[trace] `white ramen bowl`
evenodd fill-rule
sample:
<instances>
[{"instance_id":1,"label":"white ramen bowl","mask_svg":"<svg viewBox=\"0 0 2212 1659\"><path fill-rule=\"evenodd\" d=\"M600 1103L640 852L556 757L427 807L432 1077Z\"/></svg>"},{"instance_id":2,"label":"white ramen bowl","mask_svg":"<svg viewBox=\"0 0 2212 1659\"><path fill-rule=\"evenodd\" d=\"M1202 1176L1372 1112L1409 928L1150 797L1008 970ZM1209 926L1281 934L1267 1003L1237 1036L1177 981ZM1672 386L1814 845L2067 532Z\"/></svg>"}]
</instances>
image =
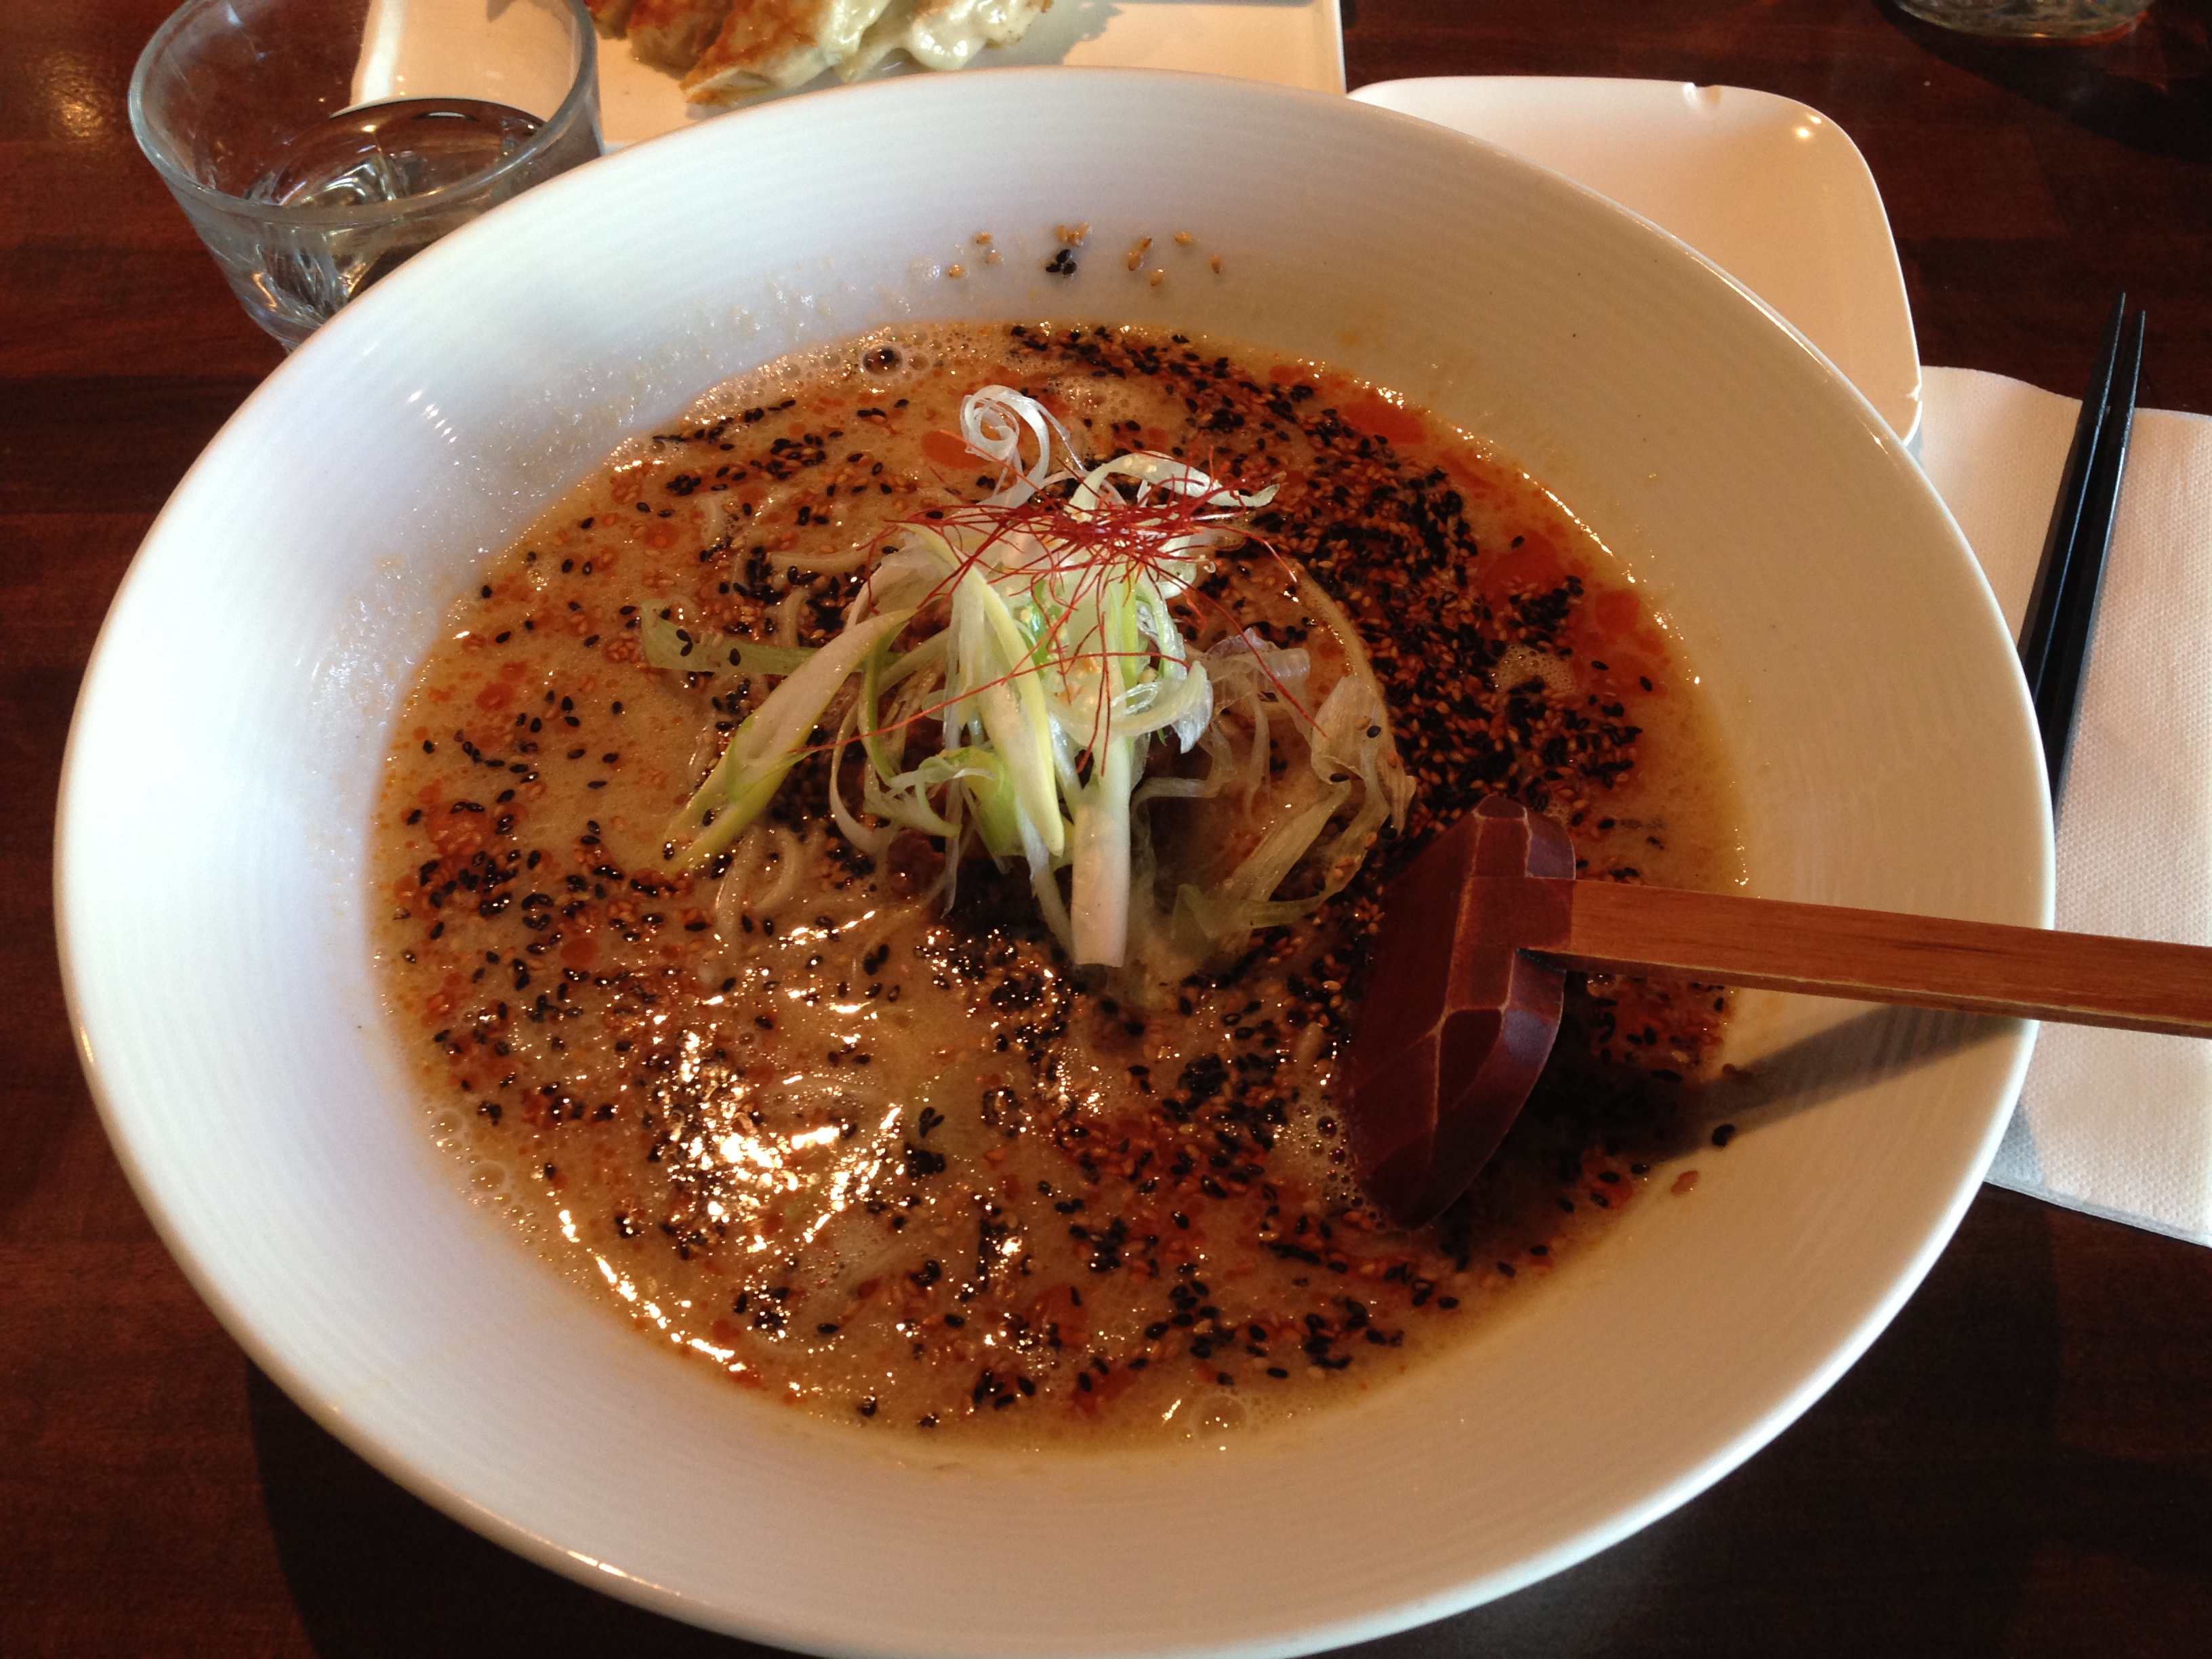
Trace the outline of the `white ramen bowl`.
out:
<instances>
[{"instance_id":1,"label":"white ramen bowl","mask_svg":"<svg viewBox=\"0 0 2212 1659\"><path fill-rule=\"evenodd\" d=\"M1225 1444L1042 1457L969 1453L774 1412L632 1329L519 1246L440 1150L378 1014L362 891L363 842L394 704L450 602L557 491L715 381L788 351L902 319L1056 317L1161 322L1331 361L1485 434L1551 487L1620 554L1702 672L1744 784L1743 839L1754 891L2031 924L2048 921L2051 857L2038 748L1998 611L1950 519L1879 417L1814 350L1680 245L1556 176L1425 124L1325 97L1205 77L1047 69L903 80L780 104L645 145L558 179L428 251L317 334L238 413L177 490L117 598L81 699L64 789L58 882L67 976L87 1065L117 1147L167 1243L249 1353L325 1425L387 1473L473 1527L593 1586L702 1624L818 1653L1285 1653L1370 1637L1492 1598L1587 1556L1698 1493L1802 1413L1881 1331L1950 1235L1990 1155L2030 1043L2021 1025L1771 998L1746 1010L1738 1054L1777 1050L1739 1138L1680 1200L1658 1180L1613 1234L1431 1368L1335 1413ZM1059 223L1091 224L1073 279L1045 274ZM1157 289L1121 256L1149 234Z\"/></svg>"}]
</instances>

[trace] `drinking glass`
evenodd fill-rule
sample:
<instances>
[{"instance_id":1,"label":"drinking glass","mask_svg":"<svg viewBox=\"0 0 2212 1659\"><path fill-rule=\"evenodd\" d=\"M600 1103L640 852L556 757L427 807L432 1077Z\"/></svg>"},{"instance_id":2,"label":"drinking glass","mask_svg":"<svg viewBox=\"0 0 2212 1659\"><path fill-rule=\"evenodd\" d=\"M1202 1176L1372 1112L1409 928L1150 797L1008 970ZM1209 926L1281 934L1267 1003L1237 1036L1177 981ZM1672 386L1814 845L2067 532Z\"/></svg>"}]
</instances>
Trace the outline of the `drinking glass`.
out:
<instances>
[{"instance_id":1,"label":"drinking glass","mask_svg":"<svg viewBox=\"0 0 2212 1659\"><path fill-rule=\"evenodd\" d=\"M156 33L137 61L129 104L135 136L254 320L290 349L349 299L434 240L532 185L599 155L595 36L581 0L188 0Z\"/></svg>"},{"instance_id":2,"label":"drinking glass","mask_svg":"<svg viewBox=\"0 0 2212 1659\"><path fill-rule=\"evenodd\" d=\"M1901 10L1920 19L1962 32L1994 36L2078 40L2112 36L2133 27L2152 0L1896 0Z\"/></svg>"}]
</instances>

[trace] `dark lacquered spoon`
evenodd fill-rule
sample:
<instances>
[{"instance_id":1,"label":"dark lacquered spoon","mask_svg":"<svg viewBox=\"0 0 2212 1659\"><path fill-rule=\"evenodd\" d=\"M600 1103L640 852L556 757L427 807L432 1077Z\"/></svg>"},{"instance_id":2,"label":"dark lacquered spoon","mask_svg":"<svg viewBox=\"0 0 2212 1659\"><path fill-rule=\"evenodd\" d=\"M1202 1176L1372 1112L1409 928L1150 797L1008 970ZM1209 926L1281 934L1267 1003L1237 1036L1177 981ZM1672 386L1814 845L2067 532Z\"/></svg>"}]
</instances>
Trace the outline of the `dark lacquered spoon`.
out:
<instances>
[{"instance_id":1,"label":"dark lacquered spoon","mask_svg":"<svg viewBox=\"0 0 2212 1659\"><path fill-rule=\"evenodd\" d=\"M1395 1218L1410 1224L1431 1218L1472 1182L1522 1109L1553 1043L1567 969L1621 973L2197 1036L2212 1036L2212 949L1576 878L1572 846L1560 824L1494 798L1447 830L1391 884L1366 994L1342 1074L1341 1105L1363 1187Z\"/></svg>"}]
</instances>

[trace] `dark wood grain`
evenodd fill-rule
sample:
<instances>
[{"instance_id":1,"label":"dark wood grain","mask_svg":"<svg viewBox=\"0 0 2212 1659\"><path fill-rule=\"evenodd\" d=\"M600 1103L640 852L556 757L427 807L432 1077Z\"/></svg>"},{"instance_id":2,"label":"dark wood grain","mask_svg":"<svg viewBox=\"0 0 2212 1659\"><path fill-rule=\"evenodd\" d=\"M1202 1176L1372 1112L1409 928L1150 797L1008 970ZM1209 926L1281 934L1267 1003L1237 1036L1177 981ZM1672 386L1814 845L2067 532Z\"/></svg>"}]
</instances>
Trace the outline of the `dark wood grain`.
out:
<instances>
[{"instance_id":1,"label":"dark wood grain","mask_svg":"<svg viewBox=\"0 0 2212 1659\"><path fill-rule=\"evenodd\" d=\"M367 1469L256 1374L163 1252L109 1152L77 1069L58 982L49 894L52 809L74 692L107 601L150 517L189 460L279 355L245 319L131 145L124 110L129 68L168 0L14 0L0 43L0 735L6 792L0 854L0 1653L14 1655L741 1655L749 1650L639 1613L485 1545ZM1370 1656L2201 1655L2212 1613L2212 1253L1993 1191L1981 1196L1924 1287L1857 1367L1774 1444L1688 1507L1580 1567L1488 1607L1361 1649ZM1869 0L1360 0L1346 3L1352 82L1451 72L1653 76L1747 85L1802 98L1841 122L1868 156L1893 218L1925 361L1996 370L2063 391L2082 381L2111 295L2124 287L2152 314L2145 404L2212 414L2212 14L2208 0L2161 0L2133 38L2097 48L1996 47L1942 34Z\"/></svg>"}]
</instances>

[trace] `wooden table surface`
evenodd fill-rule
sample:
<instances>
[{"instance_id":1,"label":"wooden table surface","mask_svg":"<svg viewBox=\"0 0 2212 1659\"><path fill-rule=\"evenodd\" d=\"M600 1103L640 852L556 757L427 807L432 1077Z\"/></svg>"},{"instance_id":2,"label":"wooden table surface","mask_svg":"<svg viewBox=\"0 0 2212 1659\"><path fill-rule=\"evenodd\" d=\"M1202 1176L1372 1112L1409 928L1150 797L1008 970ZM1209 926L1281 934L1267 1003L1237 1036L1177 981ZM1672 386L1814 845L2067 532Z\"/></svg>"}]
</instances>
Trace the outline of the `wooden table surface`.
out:
<instances>
[{"instance_id":1,"label":"wooden table surface","mask_svg":"<svg viewBox=\"0 0 2212 1659\"><path fill-rule=\"evenodd\" d=\"M312 1424L224 1335L156 1240L108 1149L72 1052L52 938L50 822L74 694L106 605L149 521L197 451L280 356L242 314L130 139L125 96L131 64L171 0L13 0L0 44L0 1653L12 1655L736 1655L764 1651L663 1622L505 1555L392 1486ZM1987 1190L1924 1286L1863 1360L1775 1444L1689 1506L1587 1564L1490 1607L1357 1650L1378 1656L2180 1654L2212 1653L2212 1252ZM2148 404L2212 413L2212 2L2161 0L2135 36L2100 47L1991 47L1918 25L1875 0L1344 0L1351 83L1428 74L1554 74L1718 81L1801 98L1838 121L1865 152L1892 215L1925 359L2076 388L2112 292L2124 285L2152 313Z\"/></svg>"}]
</instances>

